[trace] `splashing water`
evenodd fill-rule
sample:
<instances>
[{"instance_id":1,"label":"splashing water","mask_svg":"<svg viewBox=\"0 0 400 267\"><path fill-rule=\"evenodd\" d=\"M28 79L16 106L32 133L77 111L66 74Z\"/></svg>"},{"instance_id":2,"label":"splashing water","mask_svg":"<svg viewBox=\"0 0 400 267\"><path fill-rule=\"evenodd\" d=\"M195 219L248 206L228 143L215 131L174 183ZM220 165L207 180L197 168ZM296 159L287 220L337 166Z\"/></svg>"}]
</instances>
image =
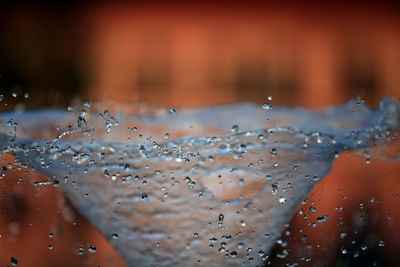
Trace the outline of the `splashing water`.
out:
<instances>
[{"instance_id":1,"label":"splashing water","mask_svg":"<svg viewBox=\"0 0 400 267\"><path fill-rule=\"evenodd\" d=\"M288 219L298 204L329 171L335 155L344 151L365 148L381 143L393 137L400 125L400 104L393 99L382 99L377 110L371 110L364 105L353 101L341 106L312 112L301 108L275 108L266 110L252 103L244 103L208 108L168 110L137 105L124 107L114 115L107 110L99 112L86 109L92 106L84 103L81 109L29 111L18 111L1 114L0 135L1 152L12 152L18 159L53 179L37 185L44 186L50 182L60 184L84 215L108 237L130 266L186 266L191 265L220 266L259 265L268 259L268 254Z\"/></svg>"}]
</instances>

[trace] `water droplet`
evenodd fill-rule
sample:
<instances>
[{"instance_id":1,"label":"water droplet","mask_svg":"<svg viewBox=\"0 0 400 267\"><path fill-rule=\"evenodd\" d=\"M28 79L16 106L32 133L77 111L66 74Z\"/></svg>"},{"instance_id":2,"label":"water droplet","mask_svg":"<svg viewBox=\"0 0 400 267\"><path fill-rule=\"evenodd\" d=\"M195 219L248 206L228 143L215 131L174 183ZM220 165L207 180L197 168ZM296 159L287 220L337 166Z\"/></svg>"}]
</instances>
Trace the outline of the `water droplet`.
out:
<instances>
[{"instance_id":1,"label":"water droplet","mask_svg":"<svg viewBox=\"0 0 400 267\"><path fill-rule=\"evenodd\" d=\"M96 251L96 247L92 246L88 246L88 251L91 253L95 253Z\"/></svg>"},{"instance_id":2,"label":"water droplet","mask_svg":"<svg viewBox=\"0 0 400 267\"><path fill-rule=\"evenodd\" d=\"M268 96L268 100L271 101L272 100L272 96Z\"/></svg>"},{"instance_id":3,"label":"water droplet","mask_svg":"<svg viewBox=\"0 0 400 267\"><path fill-rule=\"evenodd\" d=\"M28 99L30 95L29 93L25 93L24 96L25 99Z\"/></svg>"},{"instance_id":4,"label":"water droplet","mask_svg":"<svg viewBox=\"0 0 400 267\"><path fill-rule=\"evenodd\" d=\"M78 118L77 125L78 123L78 128L81 129L86 129L87 127L87 122L83 117L79 116Z\"/></svg>"},{"instance_id":5,"label":"water droplet","mask_svg":"<svg viewBox=\"0 0 400 267\"><path fill-rule=\"evenodd\" d=\"M239 128L238 125L233 125L231 131L233 132L237 132Z\"/></svg>"},{"instance_id":6,"label":"water droplet","mask_svg":"<svg viewBox=\"0 0 400 267\"><path fill-rule=\"evenodd\" d=\"M117 240L119 237L117 233L112 233L111 237L113 238L111 239Z\"/></svg>"},{"instance_id":7,"label":"water droplet","mask_svg":"<svg viewBox=\"0 0 400 267\"><path fill-rule=\"evenodd\" d=\"M219 214L218 218L219 222L223 222L224 218L224 216L221 212L221 214Z\"/></svg>"},{"instance_id":8,"label":"water droplet","mask_svg":"<svg viewBox=\"0 0 400 267\"><path fill-rule=\"evenodd\" d=\"M341 240L342 239L346 237L347 233L345 232L341 232L340 235Z\"/></svg>"},{"instance_id":9,"label":"water droplet","mask_svg":"<svg viewBox=\"0 0 400 267\"><path fill-rule=\"evenodd\" d=\"M148 195L146 193L142 193L141 197L143 201L146 201L148 199Z\"/></svg>"},{"instance_id":10,"label":"water droplet","mask_svg":"<svg viewBox=\"0 0 400 267\"><path fill-rule=\"evenodd\" d=\"M18 265L18 261L15 257L11 257L11 262L12 266L17 266Z\"/></svg>"},{"instance_id":11,"label":"water droplet","mask_svg":"<svg viewBox=\"0 0 400 267\"><path fill-rule=\"evenodd\" d=\"M15 92L13 92L12 95L15 99L17 97L17 93Z\"/></svg>"},{"instance_id":12,"label":"water droplet","mask_svg":"<svg viewBox=\"0 0 400 267\"><path fill-rule=\"evenodd\" d=\"M169 110L169 114L176 114L176 110L172 108Z\"/></svg>"},{"instance_id":13,"label":"water droplet","mask_svg":"<svg viewBox=\"0 0 400 267\"><path fill-rule=\"evenodd\" d=\"M286 202L286 198L285 197L281 197L280 196L279 201L281 204L285 204Z\"/></svg>"},{"instance_id":14,"label":"water droplet","mask_svg":"<svg viewBox=\"0 0 400 267\"><path fill-rule=\"evenodd\" d=\"M382 240L381 239L378 243L379 247L384 247L385 246L385 242Z\"/></svg>"},{"instance_id":15,"label":"water droplet","mask_svg":"<svg viewBox=\"0 0 400 267\"><path fill-rule=\"evenodd\" d=\"M275 184L270 185L272 186L272 193L275 195L278 191L278 186Z\"/></svg>"},{"instance_id":16,"label":"water droplet","mask_svg":"<svg viewBox=\"0 0 400 267\"><path fill-rule=\"evenodd\" d=\"M272 109L272 105L268 103L264 103L262 107L263 107L263 109L267 110L271 110Z\"/></svg>"},{"instance_id":17,"label":"water droplet","mask_svg":"<svg viewBox=\"0 0 400 267\"><path fill-rule=\"evenodd\" d=\"M326 220L327 220L329 216L325 215L323 215L317 218L317 222L322 223L322 222L326 222Z\"/></svg>"},{"instance_id":18,"label":"water droplet","mask_svg":"<svg viewBox=\"0 0 400 267\"><path fill-rule=\"evenodd\" d=\"M91 103L90 105L90 100L85 100L84 99L83 104L85 107L90 107Z\"/></svg>"}]
</instances>

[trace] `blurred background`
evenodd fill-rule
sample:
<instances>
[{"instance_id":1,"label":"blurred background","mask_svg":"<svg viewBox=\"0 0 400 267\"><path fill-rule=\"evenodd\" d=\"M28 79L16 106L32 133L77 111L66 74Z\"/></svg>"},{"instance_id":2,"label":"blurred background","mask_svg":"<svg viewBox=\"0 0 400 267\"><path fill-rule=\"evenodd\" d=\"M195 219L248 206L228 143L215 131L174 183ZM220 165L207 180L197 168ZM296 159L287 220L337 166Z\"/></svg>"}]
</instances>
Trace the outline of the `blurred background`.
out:
<instances>
[{"instance_id":1,"label":"blurred background","mask_svg":"<svg viewBox=\"0 0 400 267\"><path fill-rule=\"evenodd\" d=\"M170 107L209 105L248 100L262 103L271 95L273 105L299 105L313 108L342 103L355 97L365 100L373 108L382 96L400 97L400 5L390 2L370 3L316 3L300 4L293 2L274 3L258 1L186 2L139 1L134 3L93 3L21 4L9 3L0 5L0 100L0 110L18 108L65 107L78 99L111 99L128 102L143 102ZM319 184L293 217L273 253L271 264L278 266L296 262L302 265L335 266L400 265L400 256L395 253L400 247L400 199L399 162L374 160L367 164L363 155L346 154L337 158L332 172ZM13 158L7 154L0 161L3 171L0 180L0 266L11 265L11 256L22 266L125 266L122 260L100 233L83 218L58 188L43 187L39 190L20 178L27 175L34 181L44 179L39 173L20 171L12 167ZM321 215L330 215L325 223L315 223ZM96 246L96 252L90 253L87 246Z\"/></svg>"}]
</instances>

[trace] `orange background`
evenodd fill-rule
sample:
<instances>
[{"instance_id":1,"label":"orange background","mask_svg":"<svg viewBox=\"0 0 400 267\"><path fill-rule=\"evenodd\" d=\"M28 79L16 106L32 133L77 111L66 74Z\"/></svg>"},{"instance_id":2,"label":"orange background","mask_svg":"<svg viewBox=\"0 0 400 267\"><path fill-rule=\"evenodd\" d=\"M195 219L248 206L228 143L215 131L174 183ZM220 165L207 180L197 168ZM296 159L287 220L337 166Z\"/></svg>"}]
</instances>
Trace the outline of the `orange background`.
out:
<instances>
[{"instance_id":1,"label":"orange background","mask_svg":"<svg viewBox=\"0 0 400 267\"><path fill-rule=\"evenodd\" d=\"M273 105L300 105L308 107L320 107L340 103L357 96L366 100L367 104L375 106L381 96L400 97L400 10L396 4L311 4L244 2L167 3L148 2L109 4L7 5L0 10L0 92L5 98L0 104L1 110L24 106L30 108L54 106L64 107L76 98L103 99L110 98L122 101L137 101L173 107L227 103L243 100L250 100L262 103L271 94ZM273 257L272 262L277 265L297 261L302 264L308 263L300 257L311 257L311 265L340 263L354 265L376 261L383 266L400 264L400 256L395 254L400 246L399 162L372 158L371 164L366 164L364 155L342 154L335 162L332 172L319 184L293 217L289 227L291 235L281 237L289 242L286 247L277 246L273 252L279 254L286 249L290 255L283 259ZM30 180L25 179L25 171L12 168L0 181L0 205L2 214L0 221L0 266L10 265L10 257L17 257L20 266L124 266L123 262L106 240L66 199L60 189L51 186L33 187L33 181L44 180L39 174L29 171ZM329 215L328 220L313 227L311 223L324 214ZM14 160L9 155L2 158L1 167ZM96 253L88 253L88 244L97 247ZM84 255L78 255L79 247L84 247ZM359 248L368 243L368 249L364 252ZM310 206L316 206L315 214L310 211ZM25 93L31 94L27 100L22 97ZM342 231L348 234L343 238L339 238ZM12 91L19 94L16 98L11 96ZM384 248L377 244L384 239ZM347 255L341 252L342 248L348 250ZM356 227L359 233L353 234Z\"/></svg>"}]
</instances>

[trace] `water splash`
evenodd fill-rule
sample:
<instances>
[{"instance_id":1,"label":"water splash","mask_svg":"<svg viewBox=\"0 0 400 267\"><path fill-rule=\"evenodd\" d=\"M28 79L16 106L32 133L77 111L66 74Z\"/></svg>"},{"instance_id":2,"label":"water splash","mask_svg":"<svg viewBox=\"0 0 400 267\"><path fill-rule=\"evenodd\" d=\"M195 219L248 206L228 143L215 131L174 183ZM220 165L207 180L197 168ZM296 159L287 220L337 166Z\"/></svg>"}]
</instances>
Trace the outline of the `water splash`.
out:
<instances>
[{"instance_id":1,"label":"water splash","mask_svg":"<svg viewBox=\"0 0 400 267\"><path fill-rule=\"evenodd\" d=\"M400 125L400 104L392 99L383 99L375 111L353 100L342 106L321 110L311 111L300 108L282 108L264 109L252 103L242 103L231 105L174 111L146 106L124 106L113 115L109 110L99 110L84 103L81 109L77 107L68 111L55 110L23 111L1 114L0 141L2 152L13 152L21 160L52 179L36 185L45 186L51 182L61 185L83 214L107 236L130 266L181 266L192 265L219 266L258 265L269 259L268 252L279 236L283 226L298 204L329 171L335 156L346 150L364 149L390 140Z\"/></svg>"}]
</instances>

